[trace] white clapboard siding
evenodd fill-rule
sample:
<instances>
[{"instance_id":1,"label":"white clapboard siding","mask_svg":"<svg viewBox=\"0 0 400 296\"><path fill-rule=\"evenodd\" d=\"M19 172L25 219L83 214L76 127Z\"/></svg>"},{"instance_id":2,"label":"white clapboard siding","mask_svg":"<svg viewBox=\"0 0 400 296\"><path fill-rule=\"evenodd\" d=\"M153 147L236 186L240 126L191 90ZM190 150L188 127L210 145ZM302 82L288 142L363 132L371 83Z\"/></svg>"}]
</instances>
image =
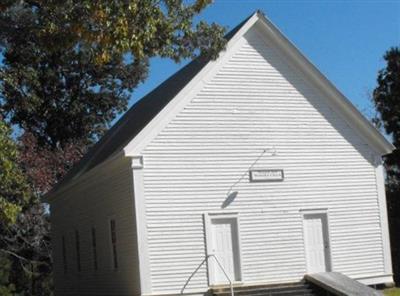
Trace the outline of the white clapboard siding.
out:
<instances>
[{"instance_id":1,"label":"white clapboard siding","mask_svg":"<svg viewBox=\"0 0 400 296\"><path fill-rule=\"evenodd\" d=\"M365 143L327 103L325 98L295 69L291 67L273 46L263 40L253 28L245 35L246 41L206 84L142 151L144 158L144 187L152 289L153 293L179 293L186 280L204 258L206 253L203 213L222 210L239 212L240 224L242 274L244 282L283 282L300 280L306 272L301 209L328 209L333 269L353 277L373 276L384 274L382 242L377 195L375 169L371 161L374 153ZM248 173L249 167L258 168L284 169L284 182L250 183ZM204 265L191 280L186 291L205 291L208 285L206 269ZM225 200L231 195L237 195L229 204Z\"/></svg>"},{"instance_id":2,"label":"white clapboard siding","mask_svg":"<svg viewBox=\"0 0 400 296\"><path fill-rule=\"evenodd\" d=\"M100 172L93 174L88 178L81 178L81 181L60 195L51 205L52 231L52 242L55 265L54 277L57 296L70 295L130 295L140 295L139 276L139 269L136 242L136 227L133 204L132 173L128 159L117 163L113 163L107 166ZM118 262L119 266L117 271L111 269L110 229L109 222L110 216L116 220ZM98 264L98 270L94 271L91 231L92 226L96 227ZM81 272L77 271L76 262L75 229L79 230L80 237L81 263ZM64 235L67 243L67 257L68 271L64 275L62 256L62 235Z\"/></svg>"}]
</instances>

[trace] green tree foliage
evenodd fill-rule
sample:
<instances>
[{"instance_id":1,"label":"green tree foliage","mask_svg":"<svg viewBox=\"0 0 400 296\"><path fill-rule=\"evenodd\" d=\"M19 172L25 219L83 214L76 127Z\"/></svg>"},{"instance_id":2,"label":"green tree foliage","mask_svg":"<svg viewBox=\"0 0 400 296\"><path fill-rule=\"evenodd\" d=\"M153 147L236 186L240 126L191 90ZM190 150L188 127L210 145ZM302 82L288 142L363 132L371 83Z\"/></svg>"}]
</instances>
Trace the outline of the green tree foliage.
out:
<instances>
[{"instance_id":1,"label":"green tree foliage","mask_svg":"<svg viewBox=\"0 0 400 296\"><path fill-rule=\"evenodd\" d=\"M373 101L377 111L377 115L374 120L378 127L382 127L385 131L392 139L393 144L398 148L400 147L400 47L393 47L384 54L384 59L386 62L386 67L379 72L377 80L378 85L373 93ZM385 157L385 165L387 173L387 180L390 191L400 191L400 152L397 148L393 153Z\"/></svg>"},{"instance_id":2,"label":"green tree foliage","mask_svg":"<svg viewBox=\"0 0 400 296\"><path fill-rule=\"evenodd\" d=\"M213 57L224 47L223 29L216 25L203 22L194 25L193 18L212 1L196 0L191 3L183 1L157 0L102 0L98 1L86 0L46 0L26 1L5 1L0 7L0 39L3 56L3 63L0 67L0 92L1 98L0 109L7 120L34 135L41 145L48 145L52 148L63 146L68 143L85 140L92 144L101 135L118 113L124 111L134 88L147 77L149 57L160 56L179 61L183 58L190 58L197 54Z\"/></svg>"},{"instance_id":3,"label":"green tree foliage","mask_svg":"<svg viewBox=\"0 0 400 296\"><path fill-rule=\"evenodd\" d=\"M0 121L0 226L5 227L9 224L15 223L17 216L21 210L23 205L26 204L30 196L27 183L22 171L18 164L18 157L17 146L11 138L11 129L2 121Z\"/></svg>"},{"instance_id":4,"label":"green tree foliage","mask_svg":"<svg viewBox=\"0 0 400 296\"><path fill-rule=\"evenodd\" d=\"M29 196L29 189L22 171L18 165L18 159L17 146L11 138L11 129L0 119L0 238L0 295L15 295L15 286L11 279L12 262L9 258L8 249L5 247L4 238L5 231L12 225L16 223L18 215L21 211L24 205L28 202Z\"/></svg>"}]
</instances>

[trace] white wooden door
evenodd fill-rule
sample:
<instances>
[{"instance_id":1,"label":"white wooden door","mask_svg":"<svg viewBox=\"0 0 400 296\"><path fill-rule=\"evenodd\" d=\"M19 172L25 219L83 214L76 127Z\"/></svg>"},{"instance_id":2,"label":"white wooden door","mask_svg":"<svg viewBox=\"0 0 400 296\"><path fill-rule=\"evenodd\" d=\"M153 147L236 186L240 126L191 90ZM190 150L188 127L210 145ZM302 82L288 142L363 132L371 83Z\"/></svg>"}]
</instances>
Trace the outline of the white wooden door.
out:
<instances>
[{"instance_id":1,"label":"white wooden door","mask_svg":"<svg viewBox=\"0 0 400 296\"><path fill-rule=\"evenodd\" d=\"M328 234L327 219L326 214L322 213L323 214L308 214L304 215L304 223L305 247L307 263L307 272L310 273L324 272L330 270L330 254Z\"/></svg>"},{"instance_id":2,"label":"white wooden door","mask_svg":"<svg viewBox=\"0 0 400 296\"><path fill-rule=\"evenodd\" d=\"M211 219L211 229L212 241L211 254L214 254L219 262L222 266L229 277L233 281L239 280L238 251L238 236L236 219L224 218L218 218L216 219ZM214 257L211 257L209 261L212 269L212 284L218 284L227 283L228 281L221 268Z\"/></svg>"}]
</instances>

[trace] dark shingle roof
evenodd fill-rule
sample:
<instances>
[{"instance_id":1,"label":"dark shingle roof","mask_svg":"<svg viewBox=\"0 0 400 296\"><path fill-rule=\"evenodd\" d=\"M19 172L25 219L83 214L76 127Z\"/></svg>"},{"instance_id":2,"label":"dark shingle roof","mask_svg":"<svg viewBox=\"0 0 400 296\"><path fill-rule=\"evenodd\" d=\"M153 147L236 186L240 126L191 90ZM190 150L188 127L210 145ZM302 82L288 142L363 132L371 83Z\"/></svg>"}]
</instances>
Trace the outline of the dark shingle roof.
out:
<instances>
[{"instance_id":1,"label":"dark shingle roof","mask_svg":"<svg viewBox=\"0 0 400 296\"><path fill-rule=\"evenodd\" d=\"M203 69L208 62L205 58L198 57L171 76L152 91L136 102L104 135L84 156L69 172L50 192L54 192L74 178L90 170L104 161L112 155L125 147L153 118ZM227 42L235 35L251 16L250 16L224 36Z\"/></svg>"}]
</instances>

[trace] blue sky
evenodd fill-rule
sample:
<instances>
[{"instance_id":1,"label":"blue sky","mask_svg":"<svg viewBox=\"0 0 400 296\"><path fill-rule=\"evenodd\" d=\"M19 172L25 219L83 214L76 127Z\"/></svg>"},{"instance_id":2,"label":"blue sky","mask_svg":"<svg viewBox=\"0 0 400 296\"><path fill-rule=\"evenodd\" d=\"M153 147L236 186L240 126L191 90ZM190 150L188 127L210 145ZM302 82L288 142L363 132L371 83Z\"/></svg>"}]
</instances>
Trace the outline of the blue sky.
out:
<instances>
[{"instance_id":1,"label":"blue sky","mask_svg":"<svg viewBox=\"0 0 400 296\"><path fill-rule=\"evenodd\" d=\"M400 0L392 1L381 0L377 1L346 1L330 0L298 1L242 0L215 0L213 4L202 13L199 18L211 22L215 22L227 27L228 31L258 9L262 10L266 15L311 61L323 74L327 76L354 105L367 116L373 115L373 109L369 99L372 91L376 85L376 78L378 70L384 66L383 53L392 46L400 46ZM149 77L134 93L130 102L131 105L183 66L183 64L176 64L172 61L156 58L151 61Z\"/></svg>"}]
</instances>

